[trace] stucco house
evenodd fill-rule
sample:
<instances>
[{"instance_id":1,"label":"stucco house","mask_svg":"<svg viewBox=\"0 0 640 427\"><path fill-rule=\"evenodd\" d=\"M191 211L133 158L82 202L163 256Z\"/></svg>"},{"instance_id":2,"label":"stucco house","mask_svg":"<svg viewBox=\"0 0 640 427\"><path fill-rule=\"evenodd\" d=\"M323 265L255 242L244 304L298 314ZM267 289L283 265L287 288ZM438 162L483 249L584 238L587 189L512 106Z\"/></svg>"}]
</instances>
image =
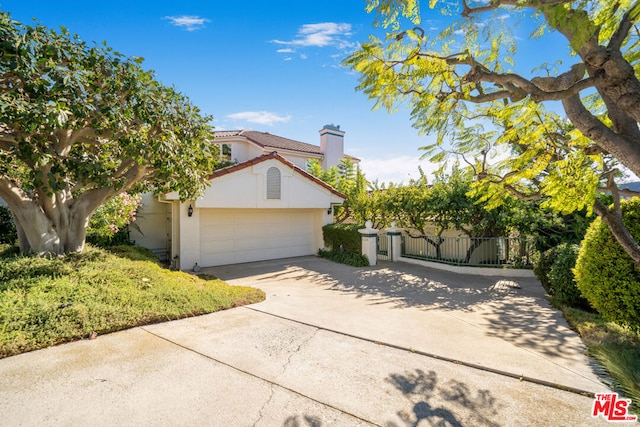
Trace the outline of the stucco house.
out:
<instances>
[{"instance_id":1,"label":"stucco house","mask_svg":"<svg viewBox=\"0 0 640 427\"><path fill-rule=\"evenodd\" d=\"M214 171L210 177L211 185L199 199L180 202L177 192L156 196L144 194L136 223L140 232L133 227L130 237L136 243L153 251L162 259L169 260L182 270L191 270L196 264L203 267L315 254L323 245L322 226L333 222L333 206L342 204L346 196L306 172L307 161L317 159L325 169L338 164L344 156L344 133L338 126L326 125L320 130L320 146L293 140L263 132L245 130L235 131L217 131L213 142L220 145L222 155L236 163L232 166Z\"/></svg>"}]
</instances>

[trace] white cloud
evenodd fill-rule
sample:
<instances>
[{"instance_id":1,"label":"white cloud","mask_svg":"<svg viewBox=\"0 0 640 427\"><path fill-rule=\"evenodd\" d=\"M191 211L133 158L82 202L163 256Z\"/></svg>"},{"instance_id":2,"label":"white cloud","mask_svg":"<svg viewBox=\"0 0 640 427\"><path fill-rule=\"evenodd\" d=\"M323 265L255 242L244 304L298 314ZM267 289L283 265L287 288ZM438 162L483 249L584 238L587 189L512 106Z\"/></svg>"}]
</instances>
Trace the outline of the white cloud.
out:
<instances>
[{"instance_id":1,"label":"white cloud","mask_svg":"<svg viewBox=\"0 0 640 427\"><path fill-rule=\"evenodd\" d=\"M185 15L181 16L167 16L163 18L169 20L172 25L186 29L188 31L195 31L204 28L206 22L210 22L209 19L196 16L190 16Z\"/></svg>"},{"instance_id":2,"label":"white cloud","mask_svg":"<svg viewBox=\"0 0 640 427\"><path fill-rule=\"evenodd\" d=\"M278 49L277 52L280 53L291 53L295 52L294 49L288 48L284 48L282 49Z\"/></svg>"},{"instance_id":3,"label":"white cloud","mask_svg":"<svg viewBox=\"0 0 640 427\"><path fill-rule=\"evenodd\" d=\"M325 23L307 24L302 25L299 29L297 35L294 39L289 41L277 40L272 40L273 43L290 46L321 47L335 46L341 49L355 45L347 39L352 35L351 28L351 24L345 23L323 22Z\"/></svg>"},{"instance_id":4,"label":"white cloud","mask_svg":"<svg viewBox=\"0 0 640 427\"><path fill-rule=\"evenodd\" d=\"M390 182L399 183L401 182L408 183L410 179L417 179L420 175L418 167L422 167L423 172L427 174L429 182L433 181L433 172L438 169L439 165L424 161L419 160L419 156L410 156L406 155L389 158L361 158L360 167L368 180L372 182L377 179L380 184Z\"/></svg>"},{"instance_id":5,"label":"white cloud","mask_svg":"<svg viewBox=\"0 0 640 427\"><path fill-rule=\"evenodd\" d=\"M241 112L228 115L225 117L230 119L235 120L245 121L251 123L255 123L265 125L272 126L277 123L285 123L291 120L291 116L280 116L274 113L269 112L265 111L259 111L255 112L251 111Z\"/></svg>"}]
</instances>

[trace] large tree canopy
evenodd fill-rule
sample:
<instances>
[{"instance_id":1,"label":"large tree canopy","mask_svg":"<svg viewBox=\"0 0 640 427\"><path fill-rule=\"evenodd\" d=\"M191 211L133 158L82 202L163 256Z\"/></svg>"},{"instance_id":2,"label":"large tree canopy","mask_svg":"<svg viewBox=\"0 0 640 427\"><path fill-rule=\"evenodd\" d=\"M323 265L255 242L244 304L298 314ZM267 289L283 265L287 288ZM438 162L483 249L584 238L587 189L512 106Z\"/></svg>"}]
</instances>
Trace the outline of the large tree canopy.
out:
<instances>
[{"instance_id":1,"label":"large tree canopy","mask_svg":"<svg viewBox=\"0 0 640 427\"><path fill-rule=\"evenodd\" d=\"M206 141L211 135L208 120L183 95L155 80L153 73L141 69L142 58L127 58L106 46L89 46L63 28L59 31L49 30L40 25L26 26L12 20L8 14L0 12L0 197L6 201L15 219L22 252L58 254L83 250L88 220L97 208L115 195L131 190L178 191L183 198L192 198L208 184L207 178L214 166L214 147Z\"/></svg>"},{"instance_id":2,"label":"large tree canopy","mask_svg":"<svg viewBox=\"0 0 640 427\"><path fill-rule=\"evenodd\" d=\"M376 14L376 24L389 30L384 40L373 36L344 62L361 75L358 88L376 101L376 106L392 110L405 103L410 104L414 126L423 132L437 135L436 143L423 147L432 161L443 161L452 155L464 159L475 172L478 179L476 189L481 188L492 203L498 204L507 192L525 199L544 196L546 205L565 213L586 208L599 214L612 230L617 240L640 267L640 247L622 223L619 201L621 191L615 181L624 167L640 177L640 30L637 25L640 12L638 0L509 0L455 1L429 0L428 8L441 8L445 15L459 17L437 35L421 25L422 12L418 0L367 0L367 10ZM557 49L539 48L526 59L540 65L530 72L518 67L518 45L525 42L511 31L517 26L532 29L531 38L556 44L564 39L567 53L557 58L551 56ZM613 209L596 199L596 191L612 192L614 201Z\"/></svg>"}]
</instances>

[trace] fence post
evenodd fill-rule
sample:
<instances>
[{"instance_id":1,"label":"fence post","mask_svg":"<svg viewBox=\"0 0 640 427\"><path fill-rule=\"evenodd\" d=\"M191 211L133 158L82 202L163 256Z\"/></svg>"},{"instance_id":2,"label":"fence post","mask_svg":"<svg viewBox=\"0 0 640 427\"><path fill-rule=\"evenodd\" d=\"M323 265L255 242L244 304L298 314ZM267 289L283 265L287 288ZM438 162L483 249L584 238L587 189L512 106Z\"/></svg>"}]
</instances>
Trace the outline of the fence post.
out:
<instances>
[{"instance_id":1,"label":"fence post","mask_svg":"<svg viewBox=\"0 0 640 427\"><path fill-rule=\"evenodd\" d=\"M389 241L389 261L398 261L401 256L402 244L401 233L401 229L397 228L394 220L390 227L386 229Z\"/></svg>"},{"instance_id":2,"label":"fence post","mask_svg":"<svg viewBox=\"0 0 640 427\"><path fill-rule=\"evenodd\" d=\"M362 243L362 254L367 257L371 266L375 266L377 262L377 238L379 230L372 228L372 221L366 221L365 226L366 228L358 230L361 235Z\"/></svg>"}]
</instances>

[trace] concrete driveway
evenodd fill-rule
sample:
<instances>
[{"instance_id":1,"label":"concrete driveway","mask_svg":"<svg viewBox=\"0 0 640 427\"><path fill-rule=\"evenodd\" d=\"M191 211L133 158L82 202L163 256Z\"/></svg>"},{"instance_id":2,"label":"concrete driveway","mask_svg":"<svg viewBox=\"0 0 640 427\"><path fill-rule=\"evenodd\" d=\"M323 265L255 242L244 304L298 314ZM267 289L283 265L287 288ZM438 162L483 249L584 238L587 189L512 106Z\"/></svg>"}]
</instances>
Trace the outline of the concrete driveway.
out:
<instances>
[{"instance_id":1,"label":"concrete driveway","mask_svg":"<svg viewBox=\"0 0 640 427\"><path fill-rule=\"evenodd\" d=\"M396 426L521 426L570 426L607 424L604 420L591 418L592 393L608 390L591 371L582 342L544 298L544 291L535 279L506 280L450 273L402 263L384 263L376 267L354 268L313 257L306 257L203 269L233 284L256 286L268 294L265 302L209 315L143 327L0 360L0 425L83 425L340 426L363 425Z\"/></svg>"}]
</instances>

